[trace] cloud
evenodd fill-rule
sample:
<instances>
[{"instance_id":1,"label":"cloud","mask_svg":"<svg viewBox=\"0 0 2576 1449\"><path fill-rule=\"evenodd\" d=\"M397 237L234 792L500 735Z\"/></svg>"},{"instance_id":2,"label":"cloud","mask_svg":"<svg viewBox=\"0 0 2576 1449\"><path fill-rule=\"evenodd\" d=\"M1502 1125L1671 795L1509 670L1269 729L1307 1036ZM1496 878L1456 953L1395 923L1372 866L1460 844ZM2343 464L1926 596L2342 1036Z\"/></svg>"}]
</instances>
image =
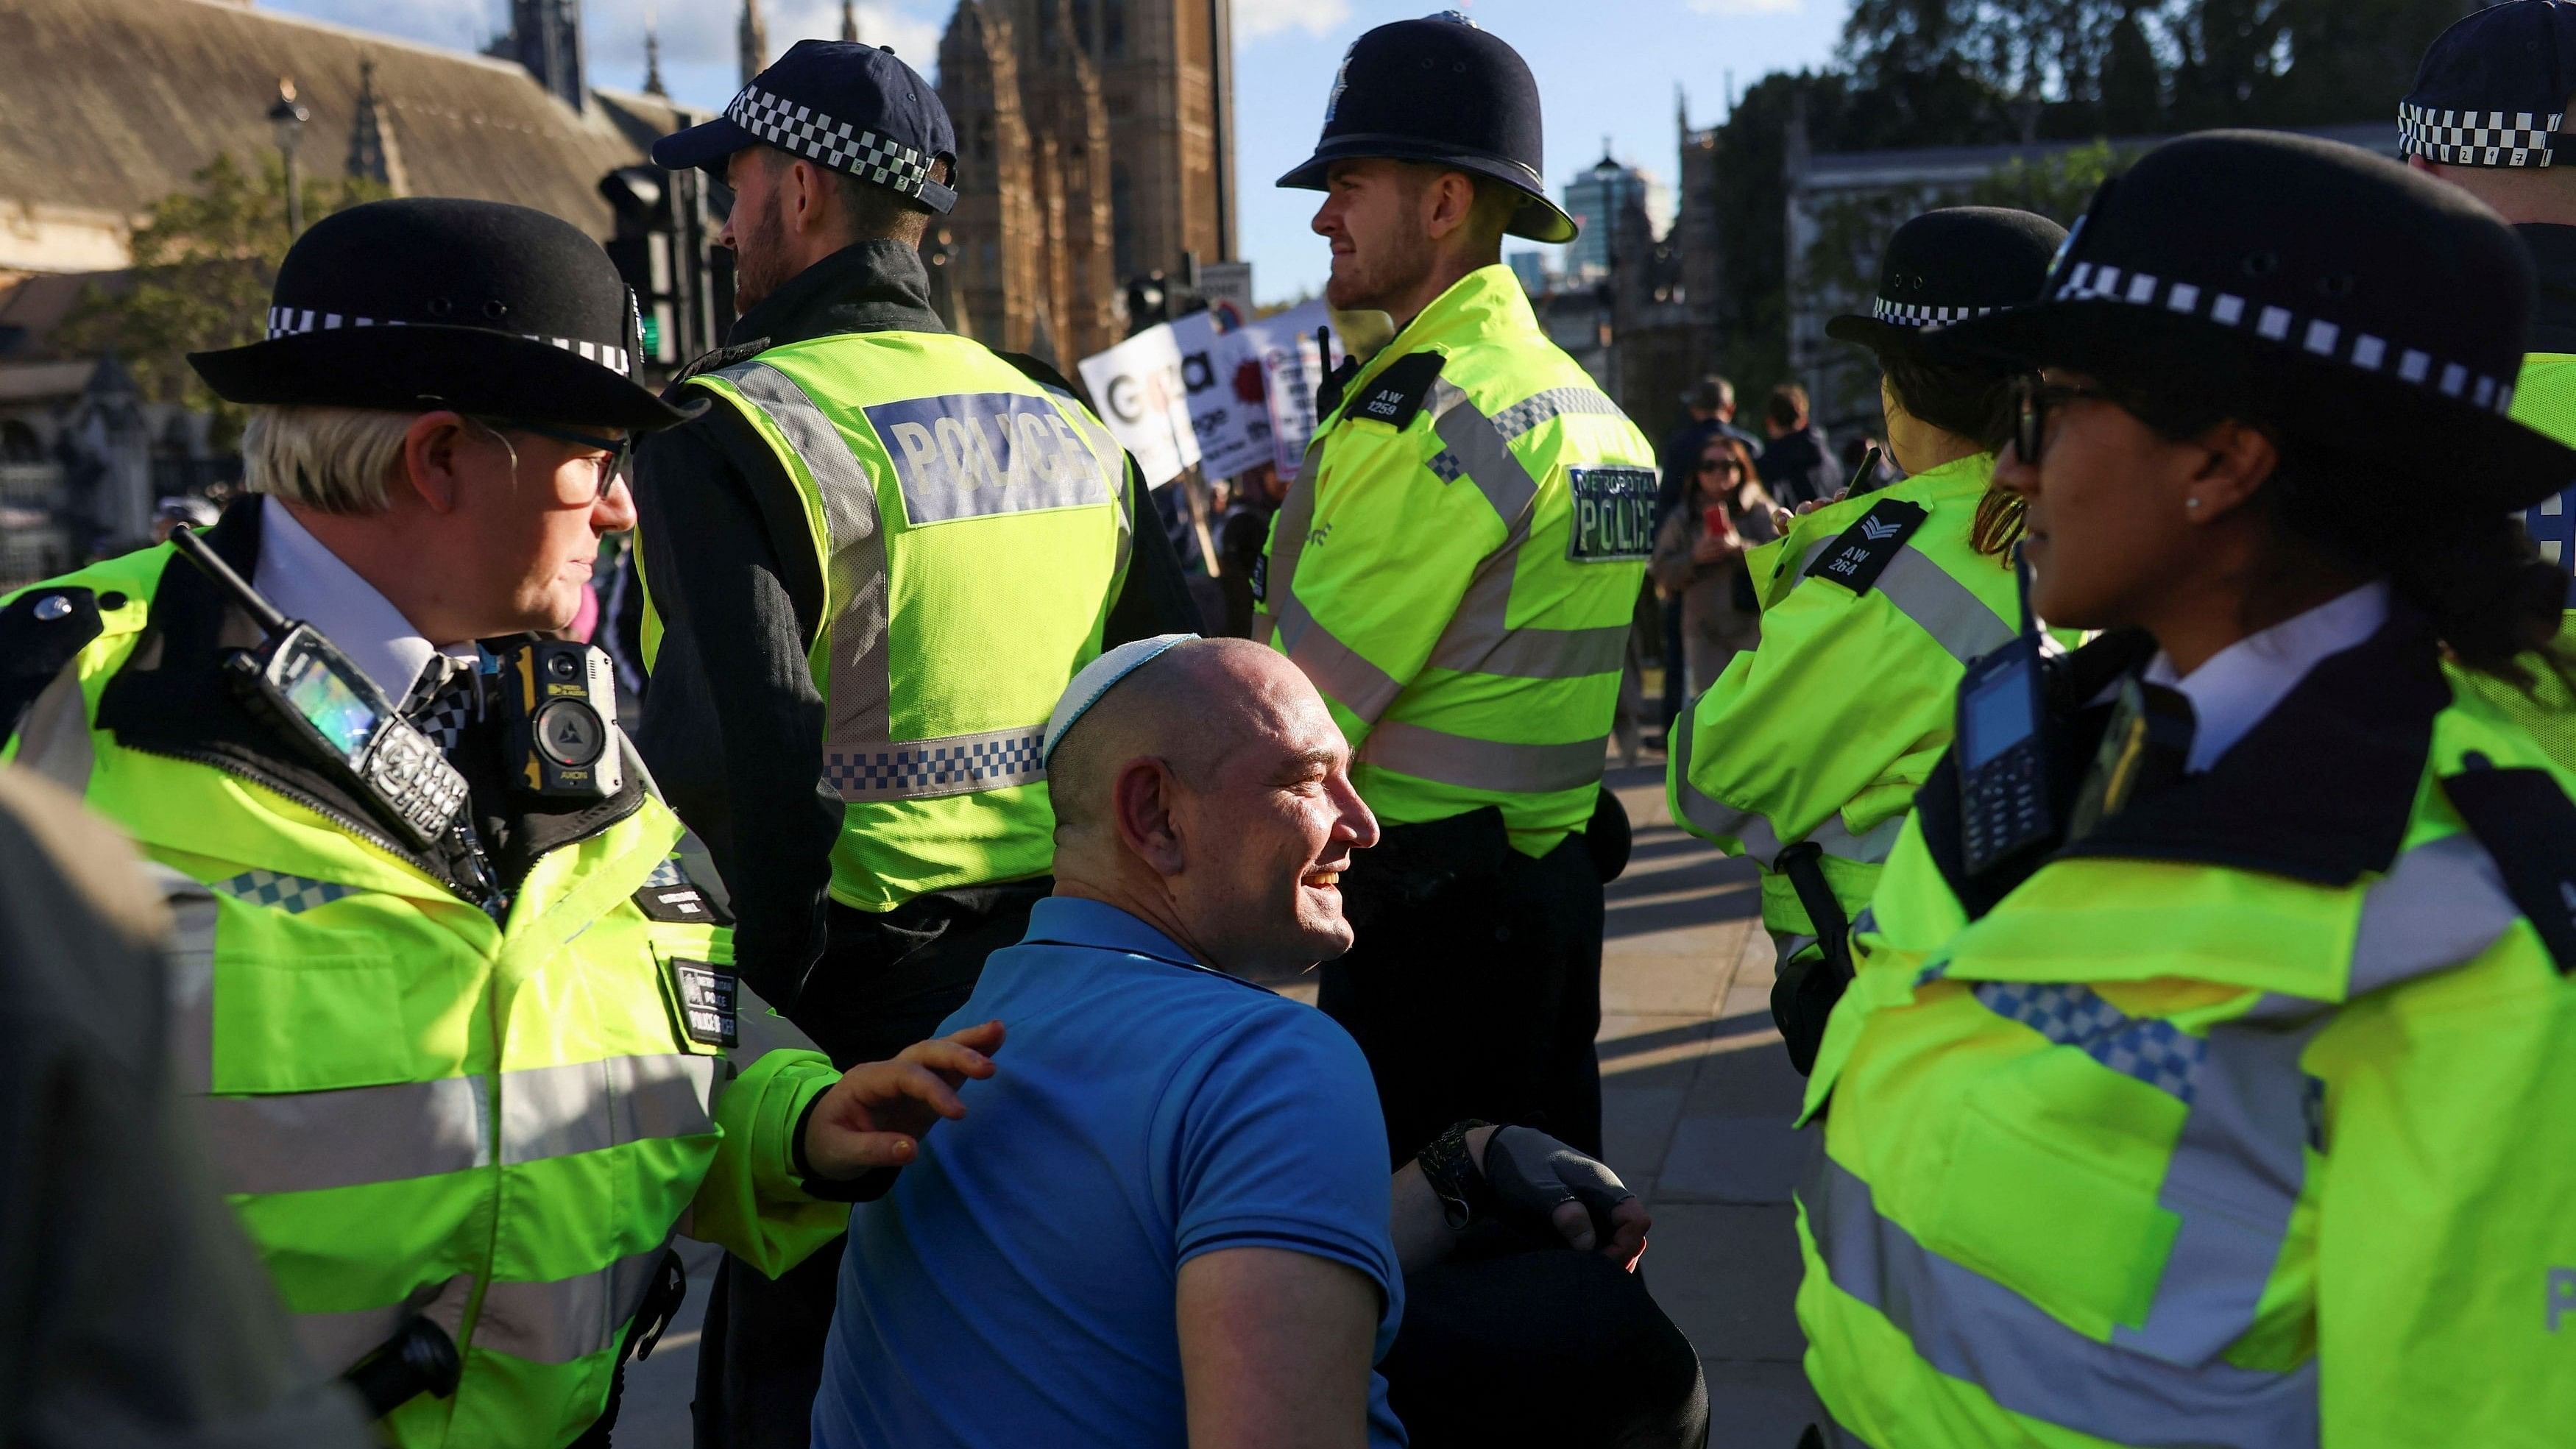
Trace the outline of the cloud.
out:
<instances>
[{"instance_id":1,"label":"cloud","mask_svg":"<svg viewBox=\"0 0 2576 1449\"><path fill-rule=\"evenodd\" d=\"M1799 13L1804 9L1805 0L1689 0L1689 8L1698 13L1729 16Z\"/></svg>"},{"instance_id":2,"label":"cloud","mask_svg":"<svg viewBox=\"0 0 2576 1449\"><path fill-rule=\"evenodd\" d=\"M1233 7L1233 29L1237 40L1252 40L1293 29L1302 30L1312 37L1322 37L1351 18L1350 0L1237 0Z\"/></svg>"}]
</instances>

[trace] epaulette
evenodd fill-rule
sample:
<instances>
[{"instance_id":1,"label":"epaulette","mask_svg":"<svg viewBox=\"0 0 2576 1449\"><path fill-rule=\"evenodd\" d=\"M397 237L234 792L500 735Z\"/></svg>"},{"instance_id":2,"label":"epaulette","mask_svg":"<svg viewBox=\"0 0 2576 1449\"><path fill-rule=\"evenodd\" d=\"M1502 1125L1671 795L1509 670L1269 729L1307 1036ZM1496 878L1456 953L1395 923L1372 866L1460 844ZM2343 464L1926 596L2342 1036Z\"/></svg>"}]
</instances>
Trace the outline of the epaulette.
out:
<instances>
[{"instance_id":1,"label":"epaulette","mask_svg":"<svg viewBox=\"0 0 2576 1449\"><path fill-rule=\"evenodd\" d=\"M1426 351L1406 355L1385 368L1351 406L1351 416L1387 424L1399 430L1406 428L1423 407L1446 362L1443 354Z\"/></svg>"},{"instance_id":2,"label":"epaulette","mask_svg":"<svg viewBox=\"0 0 2576 1449\"><path fill-rule=\"evenodd\" d=\"M772 346L771 340L766 337L717 349L702 355L677 372L661 398L667 403L677 403L680 399L679 388L693 378L729 367L754 357Z\"/></svg>"},{"instance_id":3,"label":"epaulette","mask_svg":"<svg viewBox=\"0 0 2576 1449\"><path fill-rule=\"evenodd\" d=\"M0 612L0 741L15 735L33 703L82 650L103 633L100 599L87 587L39 586L27 590ZM110 607L121 607L126 600L114 595Z\"/></svg>"},{"instance_id":4,"label":"epaulette","mask_svg":"<svg viewBox=\"0 0 2576 1449\"><path fill-rule=\"evenodd\" d=\"M2495 862L2509 898L2532 924L2562 975L2576 974L2576 806L2547 770L2536 768L2495 768L2481 755L2470 755L2467 770L2442 777L2443 790L2473 836Z\"/></svg>"},{"instance_id":5,"label":"epaulette","mask_svg":"<svg viewBox=\"0 0 2576 1449\"><path fill-rule=\"evenodd\" d=\"M1804 572L1804 577L1820 578L1862 594L1874 586L1875 580L1928 518L1928 510L1915 504L1891 498L1881 500L1830 544Z\"/></svg>"}]
</instances>

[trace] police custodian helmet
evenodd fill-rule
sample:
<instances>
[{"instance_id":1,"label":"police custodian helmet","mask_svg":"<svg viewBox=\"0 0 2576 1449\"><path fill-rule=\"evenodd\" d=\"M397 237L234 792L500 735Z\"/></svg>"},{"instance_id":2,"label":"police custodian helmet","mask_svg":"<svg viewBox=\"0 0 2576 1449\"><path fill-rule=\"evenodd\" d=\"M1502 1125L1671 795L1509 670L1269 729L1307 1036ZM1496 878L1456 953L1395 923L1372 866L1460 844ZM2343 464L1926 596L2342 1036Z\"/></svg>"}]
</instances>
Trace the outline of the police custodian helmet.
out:
<instances>
[{"instance_id":1,"label":"police custodian helmet","mask_svg":"<svg viewBox=\"0 0 2576 1449\"><path fill-rule=\"evenodd\" d=\"M1335 76L1316 153L1278 180L1282 188L1323 190L1331 163L1348 159L1385 158L1431 163L1493 178L1520 190L1524 199L1506 230L1514 235L1546 243L1567 243L1578 233L1576 223L1545 195L1540 99L1529 67L1511 47L1454 10L1433 17L1393 22L1369 30L1350 45Z\"/></svg>"}]
</instances>

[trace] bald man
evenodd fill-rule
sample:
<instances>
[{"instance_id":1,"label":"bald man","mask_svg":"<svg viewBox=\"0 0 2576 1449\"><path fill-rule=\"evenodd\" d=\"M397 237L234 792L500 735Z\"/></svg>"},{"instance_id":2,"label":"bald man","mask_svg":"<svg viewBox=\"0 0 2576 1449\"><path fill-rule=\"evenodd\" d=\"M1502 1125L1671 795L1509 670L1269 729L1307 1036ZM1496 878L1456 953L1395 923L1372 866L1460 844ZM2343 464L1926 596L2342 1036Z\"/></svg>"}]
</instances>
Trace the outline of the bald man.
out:
<instances>
[{"instance_id":1,"label":"bald man","mask_svg":"<svg viewBox=\"0 0 2576 1449\"><path fill-rule=\"evenodd\" d=\"M855 1213L812 1437L819 1449L1015 1442L1075 1446L1403 1443L1378 1364L1395 1340L1408 1278L1447 1258L1464 1230L1518 1231L1573 1250L1528 1254L1556 1262L1512 1275L1517 1304L1614 1300L1620 1311L1549 1322L1584 1345L1549 1344L1550 1357L1664 1363L1686 1399L1697 1387L1696 1360L1630 1273L1649 1223L1643 1207L1605 1167L1530 1129L1462 1126L1454 1163L1410 1163L1389 1182L1383 1126L1365 1058L1331 1019L1240 978L1297 971L1350 948L1337 879L1378 828L1348 780L1349 749L1315 689L1287 658L1247 641L1165 636L1112 649L1074 679L1043 741L1056 813L1055 894L1037 905L1026 940L993 956L959 1019L1010 1023L1012 1072L968 1087L970 1113L932 1138L887 1196ZM1438 1400L1489 1396L1447 1388L1457 1354L1435 1349L1421 1375Z\"/></svg>"}]
</instances>

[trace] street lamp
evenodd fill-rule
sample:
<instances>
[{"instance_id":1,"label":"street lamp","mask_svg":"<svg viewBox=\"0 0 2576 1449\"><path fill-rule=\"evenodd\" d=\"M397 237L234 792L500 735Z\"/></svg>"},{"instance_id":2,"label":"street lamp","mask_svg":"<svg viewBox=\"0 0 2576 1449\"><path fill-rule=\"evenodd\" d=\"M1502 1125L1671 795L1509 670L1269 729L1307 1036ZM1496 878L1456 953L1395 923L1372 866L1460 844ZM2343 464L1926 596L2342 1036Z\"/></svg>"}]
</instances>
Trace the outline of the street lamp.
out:
<instances>
[{"instance_id":1,"label":"street lamp","mask_svg":"<svg viewBox=\"0 0 2576 1449\"><path fill-rule=\"evenodd\" d=\"M287 220L290 242L301 234L302 212L296 157L304 125L309 118L309 111L296 101L296 88L291 78L281 77L278 84L278 99L266 112L282 161L287 203Z\"/></svg>"}]
</instances>

